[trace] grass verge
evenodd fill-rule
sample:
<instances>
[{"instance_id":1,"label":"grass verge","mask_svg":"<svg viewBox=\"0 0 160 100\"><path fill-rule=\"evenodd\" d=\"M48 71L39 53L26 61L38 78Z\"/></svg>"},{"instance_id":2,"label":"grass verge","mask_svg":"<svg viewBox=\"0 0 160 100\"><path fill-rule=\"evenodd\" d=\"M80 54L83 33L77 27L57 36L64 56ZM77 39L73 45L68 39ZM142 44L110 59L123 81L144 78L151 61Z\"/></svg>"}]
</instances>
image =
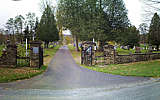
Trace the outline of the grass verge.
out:
<instances>
[{"instance_id":1,"label":"grass verge","mask_svg":"<svg viewBox=\"0 0 160 100\"><path fill-rule=\"evenodd\" d=\"M52 58L55 54L59 48L61 46L57 45L56 47L52 48L44 49L44 66L42 66L39 70L39 68L23 67L10 68L0 67L0 83L12 82L13 81L25 79L29 79L30 78L41 74L46 71L48 65Z\"/></svg>"},{"instance_id":2,"label":"grass verge","mask_svg":"<svg viewBox=\"0 0 160 100\"><path fill-rule=\"evenodd\" d=\"M41 74L46 70L47 66L42 66L40 69L38 68L22 67L16 68L0 68L0 83L9 82L18 80L27 79L28 79L37 75Z\"/></svg>"},{"instance_id":3,"label":"grass verge","mask_svg":"<svg viewBox=\"0 0 160 100\"><path fill-rule=\"evenodd\" d=\"M59 49L60 47L60 45L57 45L57 46L53 48L53 47L46 49L44 49L44 65L48 65L55 54Z\"/></svg>"},{"instance_id":4,"label":"grass verge","mask_svg":"<svg viewBox=\"0 0 160 100\"><path fill-rule=\"evenodd\" d=\"M129 76L147 77L160 77L160 60L155 60L151 61L137 62L125 64L117 64L107 65L103 67L95 66L90 66L80 65L84 67L95 71L107 73L116 75ZM80 52L75 51L75 48L71 46L68 46L71 52L73 57L78 65L79 64L80 64L78 60L76 59L79 58L80 58Z\"/></svg>"}]
</instances>

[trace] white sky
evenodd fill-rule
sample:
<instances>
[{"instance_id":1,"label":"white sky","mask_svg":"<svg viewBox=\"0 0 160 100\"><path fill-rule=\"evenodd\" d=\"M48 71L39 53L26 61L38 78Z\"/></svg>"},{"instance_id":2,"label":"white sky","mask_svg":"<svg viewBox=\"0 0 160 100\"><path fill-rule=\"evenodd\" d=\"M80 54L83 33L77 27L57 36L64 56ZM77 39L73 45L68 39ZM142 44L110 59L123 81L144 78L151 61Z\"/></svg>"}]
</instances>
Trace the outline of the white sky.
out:
<instances>
[{"instance_id":1,"label":"white sky","mask_svg":"<svg viewBox=\"0 0 160 100\"><path fill-rule=\"evenodd\" d=\"M142 14L143 15L142 5L140 1L141 0L124 0L124 1L126 5L127 10L128 8L128 16L130 20L132 25L135 25L138 29L139 25L143 22Z\"/></svg>"},{"instance_id":2,"label":"white sky","mask_svg":"<svg viewBox=\"0 0 160 100\"><path fill-rule=\"evenodd\" d=\"M3 0L1 0L0 7L0 28L3 27L8 19L13 17L14 18L15 16L20 14L24 16L29 12L33 12L36 13L36 16L41 16L40 8L39 3L40 5L40 0L23 0L19 1L5 0L1 1ZM141 14L142 10L141 9L141 5L139 0L124 0L124 1L126 5L127 10L128 8L128 16L131 22L131 24L135 25L138 29L139 24L143 23L142 22ZM52 0L54 4L55 6L56 4L56 0Z\"/></svg>"}]
</instances>

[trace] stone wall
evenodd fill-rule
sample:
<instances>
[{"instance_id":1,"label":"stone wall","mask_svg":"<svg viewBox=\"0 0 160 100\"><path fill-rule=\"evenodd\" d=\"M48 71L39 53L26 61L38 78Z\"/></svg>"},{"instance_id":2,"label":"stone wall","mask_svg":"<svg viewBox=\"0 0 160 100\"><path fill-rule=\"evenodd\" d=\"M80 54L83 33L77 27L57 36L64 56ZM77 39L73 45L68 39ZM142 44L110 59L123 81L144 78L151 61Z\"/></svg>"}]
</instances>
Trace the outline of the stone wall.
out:
<instances>
[{"instance_id":1,"label":"stone wall","mask_svg":"<svg viewBox=\"0 0 160 100\"><path fill-rule=\"evenodd\" d=\"M111 64L115 63L115 55L116 53L114 49L114 46L110 45L106 45L105 47L104 45L104 54L106 61L105 65L106 64Z\"/></svg>"},{"instance_id":2,"label":"stone wall","mask_svg":"<svg viewBox=\"0 0 160 100\"><path fill-rule=\"evenodd\" d=\"M43 63L42 64L43 60L42 60L42 62L40 62L41 60L40 60L40 56L43 56L43 54L42 55L40 55L41 54L41 50L42 48L41 48L41 44L43 43L41 41L33 41L30 43L30 48L31 48L31 55L30 55L30 60L31 60L31 67L39 67L40 68ZM43 59L43 58L42 59Z\"/></svg>"},{"instance_id":3,"label":"stone wall","mask_svg":"<svg viewBox=\"0 0 160 100\"><path fill-rule=\"evenodd\" d=\"M138 54L124 55L116 55L115 58L115 64L120 64L133 62L146 61L151 60L160 59L160 53L155 53L151 54Z\"/></svg>"},{"instance_id":4,"label":"stone wall","mask_svg":"<svg viewBox=\"0 0 160 100\"><path fill-rule=\"evenodd\" d=\"M0 65L3 66L15 66L17 62L17 58L16 60L17 54L17 46L12 44L13 45L10 44L9 46L8 44L6 50L2 51L3 52L1 57L0 58Z\"/></svg>"},{"instance_id":5,"label":"stone wall","mask_svg":"<svg viewBox=\"0 0 160 100\"><path fill-rule=\"evenodd\" d=\"M134 62L145 61L151 60L160 59L160 53L145 53L141 54L143 53L138 53L127 55L117 55L119 54L115 51L113 46L104 46L104 55L106 59L106 64L121 64Z\"/></svg>"}]
</instances>

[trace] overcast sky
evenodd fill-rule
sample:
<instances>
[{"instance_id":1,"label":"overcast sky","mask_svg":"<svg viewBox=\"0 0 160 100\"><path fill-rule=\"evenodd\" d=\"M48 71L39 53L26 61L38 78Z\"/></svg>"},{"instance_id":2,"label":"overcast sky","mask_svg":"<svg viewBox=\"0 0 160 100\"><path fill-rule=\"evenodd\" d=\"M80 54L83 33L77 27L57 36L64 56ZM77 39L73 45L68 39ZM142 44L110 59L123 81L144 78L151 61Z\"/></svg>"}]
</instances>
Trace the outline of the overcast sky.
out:
<instances>
[{"instance_id":1,"label":"overcast sky","mask_svg":"<svg viewBox=\"0 0 160 100\"><path fill-rule=\"evenodd\" d=\"M23 0L19 1L5 0L1 0L0 7L0 27L3 27L8 19L12 17L16 17L15 16L20 14L24 16L25 14L29 12L33 12L37 14L36 15L40 17L41 16L40 7L40 0ZM127 10L128 8L128 16L132 24L136 26L138 29L139 24L143 23L142 22L142 17L141 19L142 13L141 15L142 11L142 5L139 0L124 0L124 1L126 5ZM54 5L56 5L56 4L55 0L53 0Z\"/></svg>"}]
</instances>

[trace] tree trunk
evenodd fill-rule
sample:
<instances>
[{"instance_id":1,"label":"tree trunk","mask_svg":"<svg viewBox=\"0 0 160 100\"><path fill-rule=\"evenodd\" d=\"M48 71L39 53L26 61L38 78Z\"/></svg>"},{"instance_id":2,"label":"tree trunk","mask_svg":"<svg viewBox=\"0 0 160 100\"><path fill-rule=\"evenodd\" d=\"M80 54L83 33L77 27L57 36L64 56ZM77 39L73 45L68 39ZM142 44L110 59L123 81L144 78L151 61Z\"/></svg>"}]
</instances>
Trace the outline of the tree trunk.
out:
<instances>
[{"instance_id":1,"label":"tree trunk","mask_svg":"<svg viewBox=\"0 0 160 100\"><path fill-rule=\"evenodd\" d=\"M157 51L159 51L159 45L155 45L157 46Z\"/></svg>"},{"instance_id":2,"label":"tree trunk","mask_svg":"<svg viewBox=\"0 0 160 100\"><path fill-rule=\"evenodd\" d=\"M21 38L20 37L21 40L21 45L23 42L23 30L21 26L21 36L20 34Z\"/></svg>"},{"instance_id":3,"label":"tree trunk","mask_svg":"<svg viewBox=\"0 0 160 100\"><path fill-rule=\"evenodd\" d=\"M49 42L47 41L45 41L45 48L48 48L49 46Z\"/></svg>"},{"instance_id":4,"label":"tree trunk","mask_svg":"<svg viewBox=\"0 0 160 100\"><path fill-rule=\"evenodd\" d=\"M81 50L79 50L78 41L78 37L76 35L76 50L79 51Z\"/></svg>"},{"instance_id":5,"label":"tree trunk","mask_svg":"<svg viewBox=\"0 0 160 100\"><path fill-rule=\"evenodd\" d=\"M105 42L103 41L99 41L99 46L98 51L102 52L103 50L103 46L104 48Z\"/></svg>"}]
</instances>

